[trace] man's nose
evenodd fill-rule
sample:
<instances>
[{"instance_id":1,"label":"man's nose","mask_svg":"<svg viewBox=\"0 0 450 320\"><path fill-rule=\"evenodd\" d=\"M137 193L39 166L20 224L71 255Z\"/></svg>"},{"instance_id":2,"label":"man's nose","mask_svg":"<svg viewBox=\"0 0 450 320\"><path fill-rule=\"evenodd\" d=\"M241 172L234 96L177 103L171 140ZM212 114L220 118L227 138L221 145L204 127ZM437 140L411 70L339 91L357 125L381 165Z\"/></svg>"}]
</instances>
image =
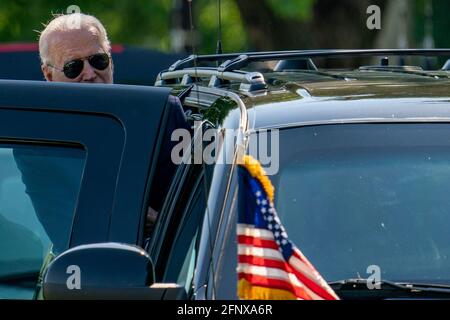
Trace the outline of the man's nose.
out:
<instances>
[{"instance_id":1,"label":"man's nose","mask_svg":"<svg viewBox=\"0 0 450 320\"><path fill-rule=\"evenodd\" d=\"M84 82L91 82L95 80L97 76L97 75L94 68L92 67L88 61L84 61L84 65L82 73L81 81Z\"/></svg>"}]
</instances>

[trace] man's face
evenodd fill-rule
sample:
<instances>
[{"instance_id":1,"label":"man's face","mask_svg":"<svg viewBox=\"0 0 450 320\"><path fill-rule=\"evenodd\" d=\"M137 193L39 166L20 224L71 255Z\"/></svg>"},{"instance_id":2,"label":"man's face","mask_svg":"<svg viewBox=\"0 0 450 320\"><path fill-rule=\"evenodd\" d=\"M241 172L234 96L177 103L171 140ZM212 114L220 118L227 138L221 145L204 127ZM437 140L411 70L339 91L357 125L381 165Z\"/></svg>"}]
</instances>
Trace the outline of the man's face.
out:
<instances>
[{"instance_id":1,"label":"man's face","mask_svg":"<svg viewBox=\"0 0 450 320\"><path fill-rule=\"evenodd\" d=\"M82 59L98 53L106 53L105 49L101 47L98 37L95 32L84 29L75 29L68 32L56 31L49 38L50 44L49 53L52 67L47 65L42 65L42 70L47 81L66 82L104 83L113 83L113 66L112 61L105 70L98 70L91 66L88 60L84 60L84 66L82 72L75 79L71 79L65 76L64 72L61 71L66 63L75 59Z\"/></svg>"}]
</instances>

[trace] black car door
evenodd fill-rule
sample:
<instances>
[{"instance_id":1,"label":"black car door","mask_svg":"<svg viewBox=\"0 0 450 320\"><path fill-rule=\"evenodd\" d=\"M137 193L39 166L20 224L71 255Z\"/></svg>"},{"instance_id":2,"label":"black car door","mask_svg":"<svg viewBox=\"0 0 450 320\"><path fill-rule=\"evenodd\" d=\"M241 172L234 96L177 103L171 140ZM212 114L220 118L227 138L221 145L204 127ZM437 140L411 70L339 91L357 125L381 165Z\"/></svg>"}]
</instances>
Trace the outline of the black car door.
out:
<instances>
[{"instance_id":1,"label":"black car door","mask_svg":"<svg viewBox=\"0 0 450 320\"><path fill-rule=\"evenodd\" d=\"M69 248L83 244L109 241L138 244L150 185L167 116L168 89L133 86L70 84L23 81L0 81L0 299L33 299L37 278L45 257L50 252L56 255Z\"/></svg>"}]
</instances>

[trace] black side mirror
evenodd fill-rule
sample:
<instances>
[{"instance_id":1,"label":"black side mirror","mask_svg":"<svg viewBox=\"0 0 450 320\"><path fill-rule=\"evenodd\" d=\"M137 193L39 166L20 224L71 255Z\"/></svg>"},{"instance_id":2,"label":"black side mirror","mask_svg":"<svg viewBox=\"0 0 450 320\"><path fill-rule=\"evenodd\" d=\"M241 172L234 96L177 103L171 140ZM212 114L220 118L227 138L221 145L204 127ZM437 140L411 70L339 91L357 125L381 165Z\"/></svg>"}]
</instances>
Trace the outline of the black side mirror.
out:
<instances>
[{"instance_id":1,"label":"black side mirror","mask_svg":"<svg viewBox=\"0 0 450 320\"><path fill-rule=\"evenodd\" d=\"M126 244L110 243L102 243L79 246L71 249L58 256L49 266L44 276L43 289L44 299L54 300L107 299L123 299L156 300L166 299L170 300L181 299L187 299L185 288L175 284L154 284L154 268L152 260L142 248Z\"/></svg>"}]
</instances>

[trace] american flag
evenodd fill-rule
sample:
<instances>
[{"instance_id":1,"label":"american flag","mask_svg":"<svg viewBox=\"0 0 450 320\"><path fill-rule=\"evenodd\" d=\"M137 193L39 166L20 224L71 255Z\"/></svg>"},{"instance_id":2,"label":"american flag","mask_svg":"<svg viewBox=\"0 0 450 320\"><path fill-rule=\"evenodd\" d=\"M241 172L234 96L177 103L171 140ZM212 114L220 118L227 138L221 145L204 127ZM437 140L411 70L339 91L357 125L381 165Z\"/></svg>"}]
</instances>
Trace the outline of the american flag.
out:
<instances>
[{"instance_id":1,"label":"american flag","mask_svg":"<svg viewBox=\"0 0 450 320\"><path fill-rule=\"evenodd\" d=\"M280 221L273 204L274 192L273 186L257 160L245 155L243 163L239 168L239 201L237 234L238 238L238 295L239 299L273 300L280 299L285 300L289 299L310 300L338 300L338 297L303 254L289 239L284 227Z\"/></svg>"}]
</instances>

